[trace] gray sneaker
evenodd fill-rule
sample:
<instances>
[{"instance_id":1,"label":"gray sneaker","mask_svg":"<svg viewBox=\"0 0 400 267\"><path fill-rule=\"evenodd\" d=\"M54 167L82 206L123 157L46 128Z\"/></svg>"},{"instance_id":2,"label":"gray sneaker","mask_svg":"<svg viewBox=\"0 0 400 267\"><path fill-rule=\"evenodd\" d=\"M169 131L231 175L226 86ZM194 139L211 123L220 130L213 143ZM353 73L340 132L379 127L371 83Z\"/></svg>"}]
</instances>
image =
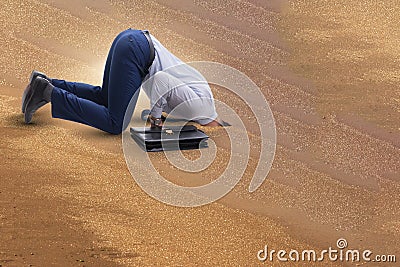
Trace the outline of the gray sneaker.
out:
<instances>
[{"instance_id":1,"label":"gray sneaker","mask_svg":"<svg viewBox=\"0 0 400 267\"><path fill-rule=\"evenodd\" d=\"M36 78L37 77L41 77L51 82L51 78L50 80L44 73L34 70L33 70L31 74L29 79L29 83L23 93L22 98L22 113L25 113L27 98L28 91L30 90L32 83ZM43 102L41 106L39 108L45 104L48 102Z\"/></svg>"},{"instance_id":2,"label":"gray sneaker","mask_svg":"<svg viewBox=\"0 0 400 267\"><path fill-rule=\"evenodd\" d=\"M51 93L54 87L49 81L44 78L40 77L36 77L30 85L30 87L26 95L26 104L24 116L25 122L27 124L31 122L33 114L41 107L50 101L51 97Z\"/></svg>"}]
</instances>

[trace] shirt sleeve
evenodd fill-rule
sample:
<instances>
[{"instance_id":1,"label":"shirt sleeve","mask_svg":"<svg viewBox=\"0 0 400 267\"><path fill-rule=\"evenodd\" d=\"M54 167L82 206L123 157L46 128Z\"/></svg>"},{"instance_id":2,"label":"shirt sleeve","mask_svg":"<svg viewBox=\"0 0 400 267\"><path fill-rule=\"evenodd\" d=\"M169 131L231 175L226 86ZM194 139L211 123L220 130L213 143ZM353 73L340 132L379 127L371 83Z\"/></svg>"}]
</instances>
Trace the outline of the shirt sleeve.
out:
<instances>
[{"instance_id":1,"label":"shirt sleeve","mask_svg":"<svg viewBox=\"0 0 400 267\"><path fill-rule=\"evenodd\" d=\"M164 106L166 105L166 101L164 97L160 97L158 101L153 104L151 104L151 115L156 118L161 118Z\"/></svg>"},{"instance_id":2,"label":"shirt sleeve","mask_svg":"<svg viewBox=\"0 0 400 267\"><path fill-rule=\"evenodd\" d=\"M162 113L164 109L167 104L167 102L166 98L169 92L169 76L163 72L159 72L151 78L153 79L152 86L150 96L151 111L151 115L156 118L161 118Z\"/></svg>"}]
</instances>

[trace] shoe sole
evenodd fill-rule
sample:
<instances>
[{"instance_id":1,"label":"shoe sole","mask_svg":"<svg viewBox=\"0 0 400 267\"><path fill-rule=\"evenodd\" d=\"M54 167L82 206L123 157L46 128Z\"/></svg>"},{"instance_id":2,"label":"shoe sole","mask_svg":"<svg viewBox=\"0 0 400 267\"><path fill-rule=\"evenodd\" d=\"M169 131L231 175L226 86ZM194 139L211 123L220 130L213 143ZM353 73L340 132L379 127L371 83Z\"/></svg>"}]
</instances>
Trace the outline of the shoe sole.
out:
<instances>
[{"instance_id":1,"label":"shoe sole","mask_svg":"<svg viewBox=\"0 0 400 267\"><path fill-rule=\"evenodd\" d=\"M37 90L39 85L37 83L41 82L36 78L35 79L32 84L32 86L26 96L27 102L26 100L26 105L24 115L24 119L26 124L29 124L31 121L34 113L41 107L45 104L47 103L47 102L43 100L39 102L38 101L37 107L29 112L27 112L27 110L32 99L35 94L36 90Z\"/></svg>"},{"instance_id":2,"label":"shoe sole","mask_svg":"<svg viewBox=\"0 0 400 267\"><path fill-rule=\"evenodd\" d=\"M46 79L46 78L45 74L42 73L35 70L31 73L29 80L29 83L25 90L24 91L22 98L22 113L25 113L26 108L27 104L27 95L29 91L32 84L32 83L36 77L41 77ZM42 105L42 106L47 103L45 101Z\"/></svg>"}]
</instances>

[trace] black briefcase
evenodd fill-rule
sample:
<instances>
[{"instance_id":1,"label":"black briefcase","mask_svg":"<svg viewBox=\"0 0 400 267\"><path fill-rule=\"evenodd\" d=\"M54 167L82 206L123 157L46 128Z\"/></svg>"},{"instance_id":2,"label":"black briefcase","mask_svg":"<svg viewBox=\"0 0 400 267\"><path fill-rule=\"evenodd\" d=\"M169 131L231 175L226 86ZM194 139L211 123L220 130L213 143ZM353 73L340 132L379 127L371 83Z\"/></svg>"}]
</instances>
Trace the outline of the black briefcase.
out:
<instances>
[{"instance_id":1,"label":"black briefcase","mask_svg":"<svg viewBox=\"0 0 400 267\"><path fill-rule=\"evenodd\" d=\"M187 125L185 126L173 126L160 129L160 128L143 127L139 128L130 127L130 132L132 137L136 142L143 150L151 152L155 152L165 150L175 150L179 149L182 150L206 148L208 145L207 140L210 137L196 127L192 125Z\"/></svg>"}]
</instances>

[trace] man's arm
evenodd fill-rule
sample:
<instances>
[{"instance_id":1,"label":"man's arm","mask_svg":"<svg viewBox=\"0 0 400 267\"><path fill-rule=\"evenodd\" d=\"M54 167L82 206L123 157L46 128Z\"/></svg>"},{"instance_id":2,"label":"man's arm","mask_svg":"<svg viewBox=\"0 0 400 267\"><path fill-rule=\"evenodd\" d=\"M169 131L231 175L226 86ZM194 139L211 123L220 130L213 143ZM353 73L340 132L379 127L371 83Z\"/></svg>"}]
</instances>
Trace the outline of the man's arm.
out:
<instances>
[{"instance_id":1,"label":"man's arm","mask_svg":"<svg viewBox=\"0 0 400 267\"><path fill-rule=\"evenodd\" d=\"M161 116L162 118L162 113L164 105L166 105L166 101L164 97L160 97L156 103L152 104L150 116L151 127L162 127L162 121Z\"/></svg>"},{"instance_id":2,"label":"man's arm","mask_svg":"<svg viewBox=\"0 0 400 267\"><path fill-rule=\"evenodd\" d=\"M169 85L169 75L163 72L158 72L152 78L152 86L148 94L150 99L151 109L150 107L151 113L151 118L152 126L162 126L161 116L165 106L167 106L166 95L169 91L170 86Z\"/></svg>"}]
</instances>

